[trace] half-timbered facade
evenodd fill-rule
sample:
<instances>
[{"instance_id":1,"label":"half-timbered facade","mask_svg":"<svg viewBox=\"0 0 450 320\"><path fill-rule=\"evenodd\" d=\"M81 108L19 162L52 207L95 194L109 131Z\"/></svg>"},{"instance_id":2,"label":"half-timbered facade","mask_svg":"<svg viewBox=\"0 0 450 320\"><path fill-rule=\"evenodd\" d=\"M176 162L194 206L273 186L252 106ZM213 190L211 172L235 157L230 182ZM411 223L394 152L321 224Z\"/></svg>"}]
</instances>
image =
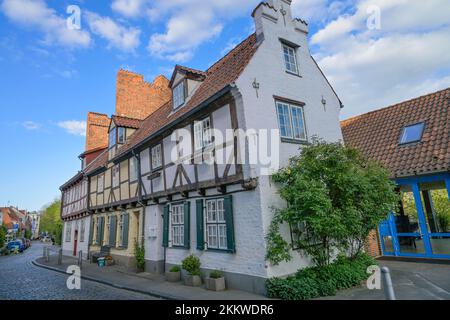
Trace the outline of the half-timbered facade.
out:
<instances>
[{"instance_id":1,"label":"half-timbered facade","mask_svg":"<svg viewBox=\"0 0 450 320\"><path fill-rule=\"evenodd\" d=\"M88 179L81 170L71 179L63 185L60 189L62 193L61 204L61 217L63 221L62 250L64 255L71 256L77 256L81 250L84 259L88 256L89 246L89 236L91 220L88 209Z\"/></svg>"},{"instance_id":2,"label":"half-timbered facade","mask_svg":"<svg viewBox=\"0 0 450 320\"><path fill-rule=\"evenodd\" d=\"M277 189L270 177L270 173L282 166L315 136L328 141L343 140L339 124L339 115L342 104L309 52L307 39L308 29L306 22L292 17L289 0L271 0L256 7L253 13L256 31L206 71L176 66L168 86L173 98L141 120L139 127L114 153L108 152L96 159L88 174L90 181L90 209L94 211L93 244L90 250L98 250L101 245L110 245L115 256L131 258L125 262L132 265L133 241L141 241L145 246L147 272L163 272L173 265L180 265L183 259L192 253L200 257L203 271L218 269L225 273L228 287L263 293L266 278L296 273L299 265L307 265L311 262L299 252L294 252L292 262L274 266L266 261L266 237L273 215L272 207L285 205L278 196ZM269 160L252 162L254 156L250 145L263 145L265 130L269 130ZM290 227L280 230L288 240L291 236ZM274 137L270 135L272 131L277 133Z\"/></svg>"}]
</instances>

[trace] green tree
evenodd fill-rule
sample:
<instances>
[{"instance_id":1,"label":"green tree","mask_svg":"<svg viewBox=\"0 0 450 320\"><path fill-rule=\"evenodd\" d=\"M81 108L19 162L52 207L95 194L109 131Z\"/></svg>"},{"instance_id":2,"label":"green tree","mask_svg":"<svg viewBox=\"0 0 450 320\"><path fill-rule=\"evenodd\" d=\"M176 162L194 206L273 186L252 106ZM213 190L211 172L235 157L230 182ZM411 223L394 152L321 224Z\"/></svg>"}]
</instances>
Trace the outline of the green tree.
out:
<instances>
[{"instance_id":1,"label":"green tree","mask_svg":"<svg viewBox=\"0 0 450 320\"><path fill-rule=\"evenodd\" d=\"M5 244L5 240L7 232L6 226L2 225L0 227L0 248L4 248L3 247Z\"/></svg>"},{"instance_id":2,"label":"green tree","mask_svg":"<svg viewBox=\"0 0 450 320\"><path fill-rule=\"evenodd\" d=\"M292 158L288 167L281 170L273 176L273 180L280 184L280 195L289 204L284 208L275 208L275 215L267 238L268 246L267 259L275 264L290 260L292 245L280 236L278 230L281 225L290 225L296 235L294 245L310 256L315 264L321 266L330 264L333 256L340 253L349 253L351 258L355 258L362 250L370 232L394 209L398 202L398 196L395 191L395 184L390 181L388 172L378 164L364 158L357 150L346 147L339 143L328 143L315 139L312 144L303 148L301 154Z\"/></svg>"},{"instance_id":3,"label":"green tree","mask_svg":"<svg viewBox=\"0 0 450 320\"><path fill-rule=\"evenodd\" d=\"M60 216L60 212L61 204L60 200L54 200L50 205L44 207L40 222L40 230L52 234L55 238L56 244L61 244L63 224Z\"/></svg>"}]
</instances>

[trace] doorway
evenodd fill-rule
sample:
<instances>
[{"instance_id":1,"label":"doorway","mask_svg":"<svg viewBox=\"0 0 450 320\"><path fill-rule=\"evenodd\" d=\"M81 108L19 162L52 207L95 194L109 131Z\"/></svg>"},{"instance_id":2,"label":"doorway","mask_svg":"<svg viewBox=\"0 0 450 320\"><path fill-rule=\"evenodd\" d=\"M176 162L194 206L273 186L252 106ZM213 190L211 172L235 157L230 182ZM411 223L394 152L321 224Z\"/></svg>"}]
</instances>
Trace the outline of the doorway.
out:
<instances>
[{"instance_id":1,"label":"doorway","mask_svg":"<svg viewBox=\"0 0 450 320\"><path fill-rule=\"evenodd\" d=\"M75 230L74 237L74 243L73 252L73 256L77 256L77 252L78 236L78 230Z\"/></svg>"}]
</instances>

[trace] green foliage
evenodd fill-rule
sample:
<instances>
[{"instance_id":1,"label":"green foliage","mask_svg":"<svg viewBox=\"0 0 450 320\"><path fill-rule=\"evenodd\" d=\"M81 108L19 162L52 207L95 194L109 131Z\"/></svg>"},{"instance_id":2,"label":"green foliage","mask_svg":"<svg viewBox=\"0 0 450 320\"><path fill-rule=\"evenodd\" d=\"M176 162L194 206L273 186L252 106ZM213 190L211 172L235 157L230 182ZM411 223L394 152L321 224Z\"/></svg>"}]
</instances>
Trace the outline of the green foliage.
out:
<instances>
[{"instance_id":1,"label":"green foliage","mask_svg":"<svg viewBox=\"0 0 450 320\"><path fill-rule=\"evenodd\" d=\"M212 279L219 279L224 277L222 276L224 276L222 271L218 270L215 270L211 272L209 276Z\"/></svg>"},{"instance_id":2,"label":"green foliage","mask_svg":"<svg viewBox=\"0 0 450 320\"><path fill-rule=\"evenodd\" d=\"M25 232L25 238L27 239L31 239L32 234L30 230L26 229Z\"/></svg>"},{"instance_id":3,"label":"green foliage","mask_svg":"<svg viewBox=\"0 0 450 320\"><path fill-rule=\"evenodd\" d=\"M310 256L315 264L321 266L329 265L335 253L349 252L351 257L356 257L361 251L370 232L394 209L398 202L398 197L395 191L395 184L390 181L388 172L378 164L365 159L357 150L346 147L339 143L328 143L315 139L312 144L302 149L301 155L291 158L289 166L281 170L273 176L273 180L280 184L280 195L289 205L283 209L276 209L275 218L272 222L267 238L268 248L267 257L269 261L276 265L283 261L289 261L291 248L281 237L277 228L284 223L292 226L303 225L301 236L296 241L295 246L301 248L303 252Z\"/></svg>"},{"instance_id":4,"label":"green foliage","mask_svg":"<svg viewBox=\"0 0 450 320\"><path fill-rule=\"evenodd\" d=\"M179 266L173 266L169 271L169 272L173 272L174 273L179 272L181 271L181 267Z\"/></svg>"},{"instance_id":5,"label":"green foliage","mask_svg":"<svg viewBox=\"0 0 450 320\"><path fill-rule=\"evenodd\" d=\"M332 296L336 294L337 290L347 289L359 285L368 278L367 268L372 265L376 265L375 260L365 254L360 254L355 259L351 259L341 256L333 263L326 266L317 267L312 267L301 270L295 275L285 279L275 278L267 280L266 285L267 293L270 298L276 298L286 300L304 300L311 299L323 296Z\"/></svg>"},{"instance_id":6,"label":"green foliage","mask_svg":"<svg viewBox=\"0 0 450 320\"><path fill-rule=\"evenodd\" d=\"M200 260L197 256L193 255L191 255L187 257L182 261L182 268L187 271L190 275L200 275L200 268L201 264Z\"/></svg>"},{"instance_id":7,"label":"green foliage","mask_svg":"<svg viewBox=\"0 0 450 320\"><path fill-rule=\"evenodd\" d=\"M7 231L6 227L3 225L1 225L0 228L0 249L4 247L2 246L5 246L5 242Z\"/></svg>"},{"instance_id":8,"label":"green foliage","mask_svg":"<svg viewBox=\"0 0 450 320\"><path fill-rule=\"evenodd\" d=\"M142 245L141 247L139 243L136 239L135 244L135 257L138 270L142 271L145 270L145 249Z\"/></svg>"},{"instance_id":9,"label":"green foliage","mask_svg":"<svg viewBox=\"0 0 450 320\"><path fill-rule=\"evenodd\" d=\"M55 200L48 206L43 209L43 213L40 220L40 231L45 231L54 236L56 244L60 245L62 240L62 236L63 224L60 216L61 200Z\"/></svg>"}]
</instances>

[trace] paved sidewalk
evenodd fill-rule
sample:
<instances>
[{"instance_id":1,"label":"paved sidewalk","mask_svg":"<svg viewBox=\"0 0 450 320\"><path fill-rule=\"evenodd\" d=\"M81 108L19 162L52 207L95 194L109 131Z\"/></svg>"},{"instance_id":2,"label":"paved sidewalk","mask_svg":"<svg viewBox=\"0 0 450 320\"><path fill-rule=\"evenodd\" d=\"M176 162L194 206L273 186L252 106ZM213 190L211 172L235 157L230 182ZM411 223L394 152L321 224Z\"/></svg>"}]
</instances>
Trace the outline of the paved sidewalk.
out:
<instances>
[{"instance_id":1,"label":"paved sidewalk","mask_svg":"<svg viewBox=\"0 0 450 320\"><path fill-rule=\"evenodd\" d=\"M228 290L221 292L208 291L203 287L191 287L185 286L181 283L172 283L166 282L163 275L155 275L148 273L133 273L120 266L114 266L101 268L84 260L83 262L81 273L83 279L97 282L117 288L129 290L135 292L146 294L159 298L173 300L266 300L266 297L237 290ZM57 265L58 256L52 255L49 262L45 262L44 258L40 257L32 263L38 266L58 272L65 273L69 265L77 265L77 260L70 257L63 257L63 265Z\"/></svg>"},{"instance_id":2,"label":"paved sidewalk","mask_svg":"<svg viewBox=\"0 0 450 320\"><path fill-rule=\"evenodd\" d=\"M388 267L390 271L395 293L397 300L450 300L450 264L445 264L431 263L403 261L379 260L379 265ZM355 288L341 291L335 297L330 297L320 298L320 300L385 300L384 290L369 290L364 286Z\"/></svg>"}]
</instances>

